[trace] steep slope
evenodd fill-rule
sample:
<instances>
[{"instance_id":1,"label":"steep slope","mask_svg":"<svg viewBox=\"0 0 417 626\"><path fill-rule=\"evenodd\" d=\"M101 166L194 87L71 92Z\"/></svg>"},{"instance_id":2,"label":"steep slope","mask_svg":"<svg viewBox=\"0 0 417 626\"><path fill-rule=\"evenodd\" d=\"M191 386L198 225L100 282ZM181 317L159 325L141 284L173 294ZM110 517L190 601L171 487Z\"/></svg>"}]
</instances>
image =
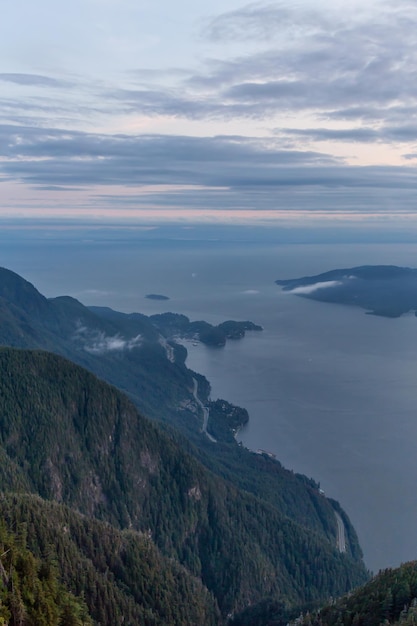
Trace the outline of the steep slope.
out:
<instances>
[{"instance_id":1,"label":"steep slope","mask_svg":"<svg viewBox=\"0 0 417 626\"><path fill-rule=\"evenodd\" d=\"M89 369L126 392L146 415L155 418L163 416L166 422L178 425L184 430L199 432L200 420L193 410L187 408L193 401L192 389L193 385L192 373L184 366L185 355L180 347L171 348L147 317L139 314L110 316L105 314L106 309L102 309L102 315L98 315L73 298L63 296L48 300L37 291L33 285L10 270L0 267L0 345L35 349L39 348L58 353ZM174 350L179 359L173 358ZM164 411L159 410L162 402Z\"/></svg>"},{"instance_id":2,"label":"steep slope","mask_svg":"<svg viewBox=\"0 0 417 626\"><path fill-rule=\"evenodd\" d=\"M58 579L58 573L49 558L36 558L26 546L23 536L7 530L1 522L0 527L0 624L4 626L65 626L70 625L89 626L93 624L83 599L75 597Z\"/></svg>"},{"instance_id":3,"label":"steep slope","mask_svg":"<svg viewBox=\"0 0 417 626\"><path fill-rule=\"evenodd\" d=\"M38 292L32 284L22 278L17 274L5 268L0 268L0 297L13 304L18 308L24 309L29 315L35 319L39 319L49 315L49 308L47 299Z\"/></svg>"},{"instance_id":4,"label":"steep slope","mask_svg":"<svg viewBox=\"0 0 417 626\"><path fill-rule=\"evenodd\" d=\"M148 536L131 530L120 531L107 524L91 519L57 503L47 502L36 496L15 494L0 496L0 516L11 533L18 534L13 543L20 545L26 541L31 552L50 570L53 562L53 573L62 581L56 587L62 597L63 588L71 591L74 599L81 595L95 624L118 626L154 626L202 624L209 626L218 626L222 621L213 598L199 581L173 560L163 557ZM35 626L54 626L54 620L41 621L38 611L37 621L29 622ZM0 526L0 546L7 549L7 543L1 541L2 530ZM65 623L81 626L81 622L75 621ZM91 623L84 620L82 625Z\"/></svg>"},{"instance_id":5,"label":"steep slope","mask_svg":"<svg viewBox=\"0 0 417 626\"><path fill-rule=\"evenodd\" d=\"M0 441L4 462L10 469L3 472L2 491L15 490L17 483L34 494L66 504L87 515L107 521L120 528L132 528L149 534L162 553L179 561L213 593L224 616L271 594L292 603L339 595L364 580L366 573L361 562L338 552L328 539L284 517L277 509L215 477L149 422L140 416L133 405L119 392L83 369L55 355L5 348L0 350ZM11 468L18 469L16 479Z\"/></svg>"},{"instance_id":6,"label":"steep slope","mask_svg":"<svg viewBox=\"0 0 417 626\"><path fill-rule=\"evenodd\" d=\"M334 626L341 624L345 626L378 626L382 624L398 624L411 625L416 623L417 619L417 561L404 564L399 568L383 570L371 581L351 594L320 610L306 616L296 623L301 625Z\"/></svg>"}]
</instances>

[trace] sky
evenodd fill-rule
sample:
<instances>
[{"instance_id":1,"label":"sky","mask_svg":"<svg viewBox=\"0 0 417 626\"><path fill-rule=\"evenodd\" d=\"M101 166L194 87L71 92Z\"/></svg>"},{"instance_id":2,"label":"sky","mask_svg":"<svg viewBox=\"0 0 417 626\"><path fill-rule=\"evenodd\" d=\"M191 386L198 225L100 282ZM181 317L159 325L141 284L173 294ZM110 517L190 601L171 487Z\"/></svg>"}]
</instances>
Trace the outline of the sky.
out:
<instances>
[{"instance_id":1,"label":"sky","mask_svg":"<svg viewBox=\"0 0 417 626\"><path fill-rule=\"evenodd\" d=\"M0 220L46 220L149 225L167 223L328 226L417 232L417 3L413 1L302 0L252 3L230 0L200 3L190 0L74 0L70 3L58 3L54 0L0 0L2 18L0 29Z\"/></svg>"}]
</instances>

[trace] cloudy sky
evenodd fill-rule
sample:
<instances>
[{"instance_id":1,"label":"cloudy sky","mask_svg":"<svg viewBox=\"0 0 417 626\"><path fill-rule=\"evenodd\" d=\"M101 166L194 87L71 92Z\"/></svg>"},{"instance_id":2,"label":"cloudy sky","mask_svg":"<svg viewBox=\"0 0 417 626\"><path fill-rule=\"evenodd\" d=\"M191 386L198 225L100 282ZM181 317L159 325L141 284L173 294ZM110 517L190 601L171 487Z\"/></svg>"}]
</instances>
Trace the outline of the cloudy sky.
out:
<instances>
[{"instance_id":1,"label":"cloudy sky","mask_svg":"<svg viewBox=\"0 0 417 626\"><path fill-rule=\"evenodd\" d=\"M104 219L140 223L175 222L285 224L373 224L390 228L399 224L417 231L417 3L413 0L384 1L299 0L247 4L238 0L212 0L209 4L186 0L73 0L70 4L51 0L0 0L3 9L0 27L0 218Z\"/></svg>"}]
</instances>

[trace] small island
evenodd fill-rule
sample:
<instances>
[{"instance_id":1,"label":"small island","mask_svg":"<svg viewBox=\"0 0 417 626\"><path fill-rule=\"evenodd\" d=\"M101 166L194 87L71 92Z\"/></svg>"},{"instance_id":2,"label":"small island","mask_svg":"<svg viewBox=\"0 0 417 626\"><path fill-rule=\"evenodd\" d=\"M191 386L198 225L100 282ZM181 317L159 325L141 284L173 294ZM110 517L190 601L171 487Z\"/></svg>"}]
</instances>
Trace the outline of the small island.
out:
<instances>
[{"instance_id":1,"label":"small island","mask_svg":"<svg viewBox=\"0 0 417 626\"><path fill-rule=\"evenodd\" d=\"M146 295L145 298L153 300L157 300L164 301L171 299L168 296L160 294L156 294L152 293Z\"/></svg>"},{"instance_id":2,"label":"small island","mask_svg":"<svg viewBox=\"0 0 417 626\"><path fill-rule=\"evenodd\" d=\"M282 289L295 295L323 302L343 304L361 307L366 310L367 314L393 318L399 317L412 311L417 316L417 269L387 265L363 266L332 270L321 274L299 278L281 279L275 281Z\"/></svg>"}]
</instances>

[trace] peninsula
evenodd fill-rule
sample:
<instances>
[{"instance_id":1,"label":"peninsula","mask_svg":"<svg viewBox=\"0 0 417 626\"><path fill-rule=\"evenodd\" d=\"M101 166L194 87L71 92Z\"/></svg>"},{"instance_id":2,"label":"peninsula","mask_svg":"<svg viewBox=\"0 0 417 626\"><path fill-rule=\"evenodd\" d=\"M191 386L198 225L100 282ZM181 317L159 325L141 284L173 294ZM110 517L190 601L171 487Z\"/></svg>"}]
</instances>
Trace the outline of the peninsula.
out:
<instances>
[{"instance_id":1,"label":"peninsula","mask_svg":"<svg viewBox=\"0 0 417 626\"><path fill-rule=\"evenodd\" d=\"M192 321L185 315L168 312L169 313L158 314L150 316L151 323L168 339L173 339L177 337L197 340L207 345L221 347L225 345L228 339L242 339L245 335L246 331L263 331L262 327L250 321L240 321L228 320L216 326L202 320L196 321Z\"/></svg>"},{"instance_id":2,"label":"peninsula","mask_svg":"<svg viewBox=\"0 0 417 626\"><path fill-rule=\"evenodd\" d=\"M357 267L333 270L317 275L288 279L281 279L274 281L285 290L299 296L323 302L334 303L357 306L363 308L369 314L393 318L399 317L410 312L417 314L417 269L387 265L367 265Z\"/></svg>"}]
</instances>

